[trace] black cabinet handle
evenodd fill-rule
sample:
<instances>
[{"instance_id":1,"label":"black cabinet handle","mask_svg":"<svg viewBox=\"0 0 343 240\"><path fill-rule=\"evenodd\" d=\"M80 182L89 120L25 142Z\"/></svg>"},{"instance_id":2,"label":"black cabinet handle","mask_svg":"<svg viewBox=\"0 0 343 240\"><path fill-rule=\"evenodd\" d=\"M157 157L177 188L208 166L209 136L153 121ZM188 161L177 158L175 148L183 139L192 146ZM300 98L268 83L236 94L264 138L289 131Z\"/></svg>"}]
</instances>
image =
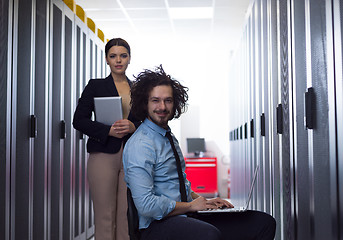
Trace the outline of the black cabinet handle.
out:
<instances>
[{"instance_id":1,"label":"black cabinet handle","mask_svg":"<svg viewBox=\"0 0 343 240\"><path fill-rule=\"evenodd\" d=\"M84 139L83 133L79 131L78 130L79 135L79 139L82 140Z\"/></svg>"},{"instance_id":2,"label":"black cabinet handle","mask_svg":"<svg viewBox=\"0 0 343 240\"><path fill-rule=\"evenodd\" d=\"M37 136L37 119L35 115L31 115L30 118L30 138L36 138Z\"/></svg>"},{"instance_id":3,"label":"black cabinet handle","mask_svg":"<svg viewBox=\"0 0 343 240\"><path fill-rule=\"evenodd\" d=\"M261 136L265 136L265 115L263 112L261 115Z\"/></svg>"},{"instance_id":4,"label":"black cabinet handle","mask_svg":"<svg viewBox=\"0 0 343 240\"><path fill-rule=\"evenodd\" d=\"M250 129L251 137L254 138L254 119L251 119L250 124Z\"/></svg>"},{"instance_id":5,"label":"black cabinet handle","mask_svg":"<svg viewBox=\"0 0 343 240\"><path fill-rule=\"evenodd\" d=\"M310 87L305 94L305 128L308 129L313 129L315 125L315 98L314 89L311 87Z\"/></svg>"},{"instance_id":6,"label":"black cabinet handle","mask_svg":"<svg viewBox=\"0 0 343 240\"><path fill-rule=\"evenodd\" d=\"M244 128L244 138L247 139L247 134L248 136L247 129L247 123L245 123Z\"/></svg>"},{"instance_id":7,"label":"black cabinet handle","mask_svg":"<svg viewBox=\"0 0 343 240\"><path fill-rule=\"evenodd\" d=\"M277 107L276 111L277 115L277 132L278 134L282 134L283 132L283 113L282 104L279 104Z\"/></svg>"},{"instance_id":8,"label":"black cabinet handle","mask_svg":"<svg viewBox=\"0 0 343 240\"><path fill-rule=\"evenodd\" d=\"M66 124L64 120L61 120L60 125L60 139L65 139L66 137Z\"/></svg>"}]
</instances>

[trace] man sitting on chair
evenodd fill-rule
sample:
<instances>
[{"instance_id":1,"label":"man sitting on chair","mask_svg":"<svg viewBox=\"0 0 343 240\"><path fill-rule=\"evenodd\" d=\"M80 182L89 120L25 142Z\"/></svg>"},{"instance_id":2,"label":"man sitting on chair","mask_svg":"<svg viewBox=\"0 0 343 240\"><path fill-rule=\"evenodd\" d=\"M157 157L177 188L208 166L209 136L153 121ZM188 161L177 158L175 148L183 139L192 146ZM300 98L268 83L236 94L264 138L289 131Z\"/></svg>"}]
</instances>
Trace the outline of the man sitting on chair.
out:
<instances>
[{"instance_id":1,"label":"man sitting on chair","mask_svg":"<svg viewBox=\"0 0 343 240\"><path fill-rule=\"evenodd\" d=\"M274 239L276 224L274 218L265 213L256 211L248 211L241 213L236 213L199 215L195 217L189 217L185 214L207 209L216 209L220 207L234 207L231 203L219 198L208 200L192 191L190 182L186 179L184 159L177 140L171 133L168 123L172 118L179 118L185 109L188 98L187 89L178 82L165 73L161 66L154 71L146 70L138 75L135 83L131 90L131 111L137 118L143 122L127 142L124 149L123 156L125 180L132 193L133 199L139 215L139 225L142 240L155 240L171 239L180 240L185 239L208 240L231 239Z\"/></svg>"}]
</instances>

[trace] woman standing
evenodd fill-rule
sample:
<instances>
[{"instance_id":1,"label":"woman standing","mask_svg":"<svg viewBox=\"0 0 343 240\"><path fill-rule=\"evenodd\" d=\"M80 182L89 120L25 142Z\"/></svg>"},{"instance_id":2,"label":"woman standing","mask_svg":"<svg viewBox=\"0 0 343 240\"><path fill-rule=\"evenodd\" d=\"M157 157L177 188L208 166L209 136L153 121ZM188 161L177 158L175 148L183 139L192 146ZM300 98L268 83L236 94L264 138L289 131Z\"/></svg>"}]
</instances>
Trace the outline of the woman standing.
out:
<instances>
[{"instance_id":1,"label":"woman standing","mask_svg":"<svg viewBox=\"0 0 343 240\"><path fill-rule=\"evenodd\" d=\"M80 98L74 114L73 124L74 128L89 136L87 144L87 149L89 156L87 167L88 180L93 201L95 221L95 240L102 240L112 239L122 240L129 239L126 213L127 209L126 188L122 163L122 152L123 146L128 138L136 129L140 122L134 119L130 113L130 93L131 83L126 76L125 72L130 62L131 57L129 44L124 40L119 38L109 40L105 47L106 62L110 66L111 74L104 79L91 79L85 88ZM112 126L103 124L91 119L92 113L94 110L94 97L108 97L111 96L122 96L123 119L115 122Z\"/></svg>"}]
</instances>

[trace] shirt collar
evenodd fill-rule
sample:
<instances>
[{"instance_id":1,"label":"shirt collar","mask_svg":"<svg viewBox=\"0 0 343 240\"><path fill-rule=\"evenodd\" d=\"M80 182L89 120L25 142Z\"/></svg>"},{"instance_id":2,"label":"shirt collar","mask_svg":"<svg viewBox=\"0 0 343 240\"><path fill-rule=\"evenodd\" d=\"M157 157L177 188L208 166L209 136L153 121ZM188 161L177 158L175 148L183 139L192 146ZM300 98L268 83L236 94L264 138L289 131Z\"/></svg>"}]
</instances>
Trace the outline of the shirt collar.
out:
<instances>
[{"instance_id":1,"label":"shirt collar","mask_svg":"<svg viewBox=\"0 0 343 240\"><path fill-rule=\"evenodd\" d=\"M171 132L171 130L169 126L165 129L159 126L147 118L144 120L144 124L145 124L154 131L158 133L163 136L165 136L167 132Z\"/></svg>"}]
</instances>

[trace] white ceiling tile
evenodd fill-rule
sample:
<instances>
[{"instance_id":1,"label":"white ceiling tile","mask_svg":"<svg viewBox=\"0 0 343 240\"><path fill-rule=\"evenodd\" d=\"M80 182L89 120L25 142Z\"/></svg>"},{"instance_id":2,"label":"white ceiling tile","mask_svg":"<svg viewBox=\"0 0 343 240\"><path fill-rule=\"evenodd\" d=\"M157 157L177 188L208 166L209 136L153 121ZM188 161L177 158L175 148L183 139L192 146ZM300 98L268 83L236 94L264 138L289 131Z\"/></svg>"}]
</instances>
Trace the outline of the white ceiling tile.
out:
<instances>
[{"instance_id":1,"label":"white ceiling tile","mask_svg":"<svg viewBox=\"0 0 343 240\"><path fill-rule=\"evenodd\" d=\"M113 10L105 9L105 10L87 11L87 16L93 19L93 21L109 21L122 20L126 20L126 17L121 10L115 9L117 10Z\"/></svg>"},{"instance_id":2,"label":"white ceiling tile","mask_svg":"<svg viewBox=\"0 0 343 240\"><path fill-rule=\"evenodd\" d=\"M102 25L103 27L108 29L111 28L122 28L126 29L131 28L131 25L126 21L109 21L107 22L103 22Z\"/></svg>"},{"instance_id":3,"label":"white ceiling tile","mask_svg":"<svg viewBox=\"0 0 343 240\"><path fill-rule=\"evenodd\" d=\"M243 9L247 9L251 1L252 0L215 0L215 7L237 7Z\"/></svg>"},{"instance_id":4,"label":"white ceiling tile","mask_svg":"<svg viewBox=\"0 0 343 240\"><path fill-rule=\"evenodd\" d=\"M178 34L183 34L202 35L204 34L209 35L211 32L212 24L212 20L202 19L198 19L200 20L174 20L174 24L175 32Z\"/></svg>"},{"instance_id":5,"label":"white ceiling tile","mask_svg":"<svg viewBox=\"0 0 343 240\"><path fill-rule=\"evenodd\" d=\"M109 39L116 37L120 37L124 35L129 35L135 34L135 31L127 21L118 21L114 22L103 22L101 26L101 29L105 34L106 32L105 36L108 40Z\"/></svg>"},{"instance_id":6,"label":"white ceiling tile","mask_svg":"<svg viewBox=\"0 0 343 240\"><path fill-rule=\"evenodd\" d=\"M168 0L169 7L212 7L213 5L213 0Z\"/></svg>"},{"instance_id":7,"label":"white ceiling tile","mask_svg":"<svg viewBox=\"0 0 343 240\"><path fill-rule=\"evenodd\" d=\"M163 8L154 8L152 9L127 9L127 12L131 19L162 19L166 20L169 19L167 9Z\"/></svg>"},{"instance_id":8,"label":"white ceiling tile","mask_svg":"<svg viewBox=\"0 0 343 240\"><path fill-rule=\"evenodd\" d=\"M165 4L165 0L128 0L120 0L120 1L125 8L157 8L166 7Z\"/></svg>"},{"instance_id":9,"label":"white ceiling tile","mask_svg":"<svg viewBox=\"0 0 343 240\"><path fill-rule=\"evenodd\" d=\"M97 27L101 29L104 33L106 38L130 36L139 36L139 38L149 37L152 35L166 35L173 32L179 36L183 35L188 38L192 35L202 38L217 35L223 42L234 43L239 39L245 23L245 18L249 5L252 0L75 0L76 4L80 5L85 11L87 16L93 19ZM181 20L170 20L166 3L170 7L214 7L214 14L213 19Z\"/></svg>"},{"instance_id":10,"label":"white ceiling tile","mask_svg":"<svg viewBox=\"0 0 343 240\"><path fill-rule=\"evenodd\" d=\"M213 17L213 8L211 7L191 7L193 8L188 7L186 8L170 8L169 13L171 19L212 19Z\"/></svg>"},{"instance_id":11,"label":"white ceiling tile","mask_svg":"<svg viewBox=\"0 0 343 240\"><path fill-rule=\"evenodd\" d=\"M141 21L134 20L133 22L135 26L138 33L141 34L157 34L155 35L162 34L172 34L172 29L169 23L169 20L161 20L157 21L151 20L139 20Z\"/></svg>"},{"instance_id":12,"label":"white ceiling tile","mask_svg":"<svg viewBox=\"0 0 343 240\"><path fill-rule=\"evenodd\" d=\"M228 7L223 7L219 8L216 8L214 12L214 19L216 20L216 24L217 23L221 22L225 24L230 25L234 24L239 25L244 22L245 16L246 11L241 11L239 8L235 7L236 8Z\"/></svg>"},{"instance_id":13,"label":"white ceiling tile","mask_svg":"<svg viewBox=\"0 0 343 240\"><path fill-rule=\"evenodd\" d=\"M116 0L95 0L97 1L91 0L75 0L75 3L80 6L86 11L89 9L101 9L116 8L120 8Z\"/></svg>"}]
</instances>

